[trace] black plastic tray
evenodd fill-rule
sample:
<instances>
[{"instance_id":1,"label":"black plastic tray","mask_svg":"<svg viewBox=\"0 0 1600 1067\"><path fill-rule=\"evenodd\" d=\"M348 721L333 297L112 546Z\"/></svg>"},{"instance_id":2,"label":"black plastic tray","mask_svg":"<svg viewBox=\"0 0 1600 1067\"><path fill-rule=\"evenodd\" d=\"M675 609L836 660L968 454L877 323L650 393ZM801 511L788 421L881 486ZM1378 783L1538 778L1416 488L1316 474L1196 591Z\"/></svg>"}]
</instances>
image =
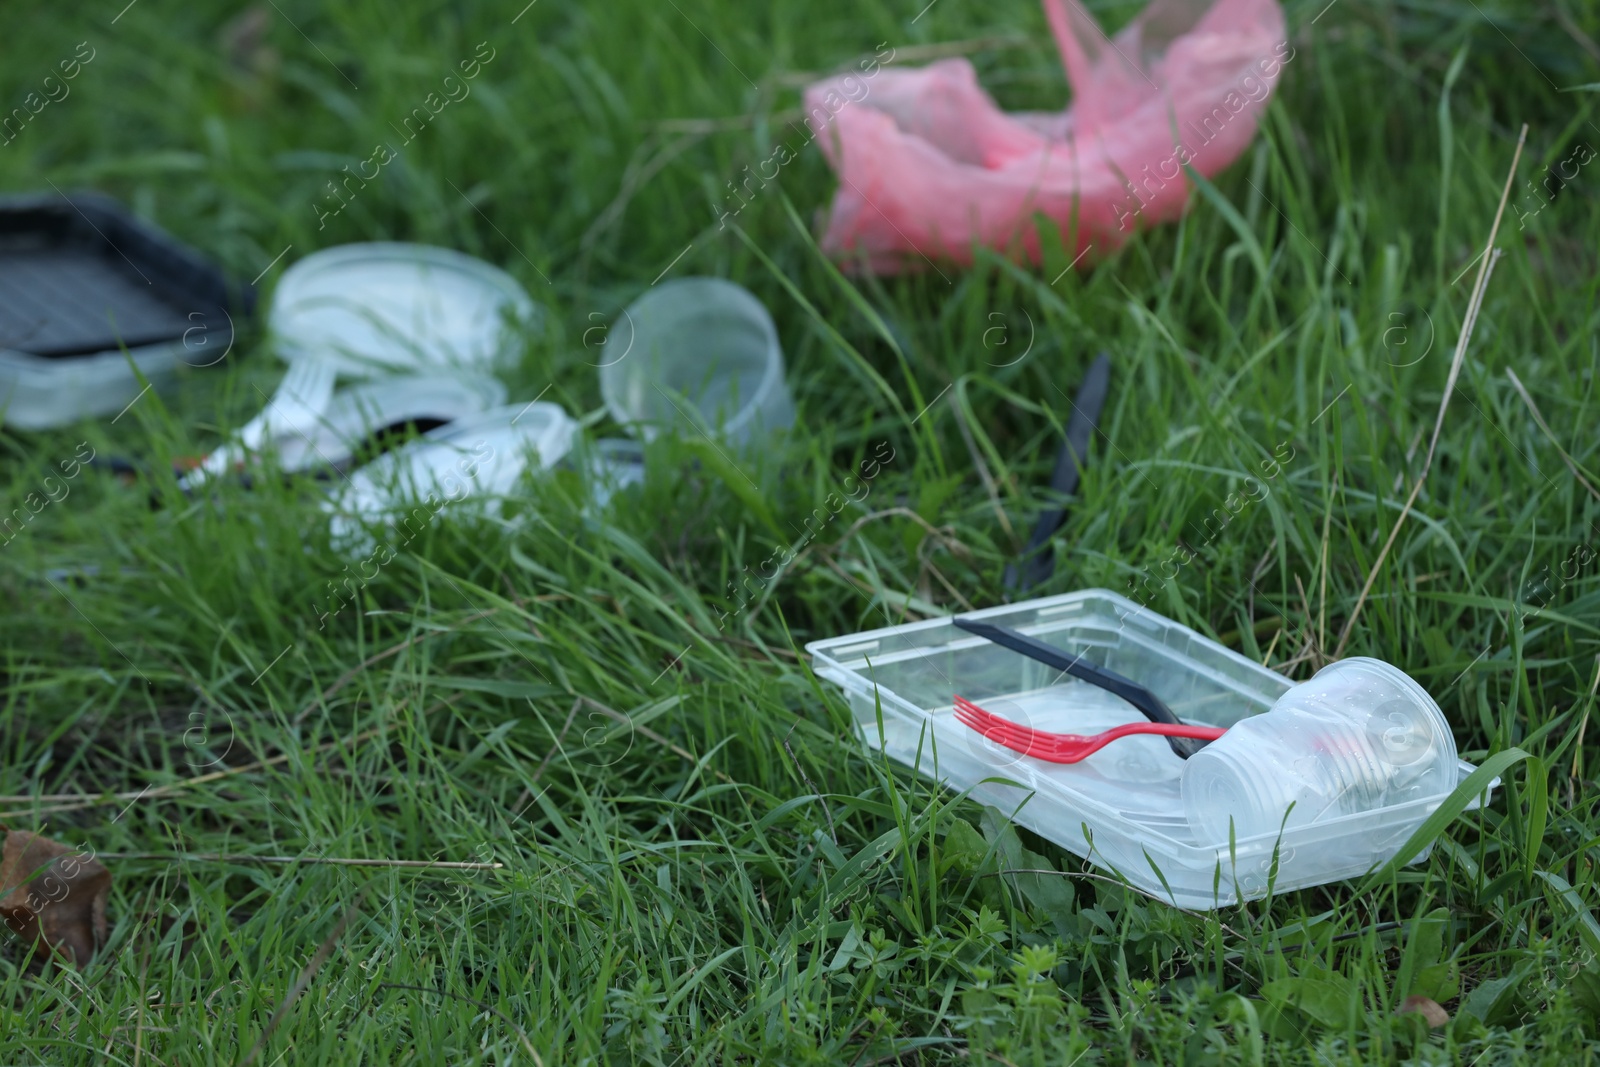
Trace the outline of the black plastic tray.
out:
<instances>
[{"instance_id":1,"label":"black plastic tray","mask_svg":"<svg viewBox=\"0 0 1600 1067\"><path fill-rule=\"evenodd\" d=\"M203 336L204 344L184 361L196 365L230 349L236 317L254 312L254 287L230 284L222 272L193 250L160 230L131 216L117 201L93 192L0 198L0 348L54 360L94 354Z\"/></svg>"}]
</instances>

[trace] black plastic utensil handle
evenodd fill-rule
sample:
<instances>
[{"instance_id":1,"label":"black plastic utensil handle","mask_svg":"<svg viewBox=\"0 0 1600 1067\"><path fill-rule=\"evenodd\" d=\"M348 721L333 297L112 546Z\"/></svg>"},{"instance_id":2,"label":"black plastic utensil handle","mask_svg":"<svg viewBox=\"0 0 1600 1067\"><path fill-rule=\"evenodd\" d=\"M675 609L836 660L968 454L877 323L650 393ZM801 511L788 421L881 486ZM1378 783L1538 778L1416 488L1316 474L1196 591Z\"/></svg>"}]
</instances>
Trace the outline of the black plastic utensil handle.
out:
<instances>
[{"instance_id":1,"label":"black plastic utensil handle","mask_svg":"<svg viewBox=\"0 0 1600 1067\"><path fill-rule=\"evenodd\" d=\"M958 628L1103 689L1127 701L1152 722L1184 726L1180 719L1149 689L1121 675L1090 662L1081 655L1073 655L1012 629L981 621L952 617L952 623ZM1185 760L1208 742L1195 739L1168 737L1167 742L1175 754Z\"/></svg>"},{"instance_id":2,"label":"black plastic utensil handle","mask_svg":"<svg viewBox=\"0 0 1600 1067\"><path fill-rule=\"evenodd\" d=\"M1073 496L1077 490L1082 469L1087 460L1090 440L1096 429L1109 389L1110 357L1101 351L1092 362L1078 391L1051 477L1050 488L1063 498ZM1051 540L1066 518L1066 503L1048 508L1039 515L1027 545L1017 561L1006 566L1003 584L1009 592L1015 592L1034 587L1048 579L1054 573L1055 561Z\"/></svg>"}]
</instances>

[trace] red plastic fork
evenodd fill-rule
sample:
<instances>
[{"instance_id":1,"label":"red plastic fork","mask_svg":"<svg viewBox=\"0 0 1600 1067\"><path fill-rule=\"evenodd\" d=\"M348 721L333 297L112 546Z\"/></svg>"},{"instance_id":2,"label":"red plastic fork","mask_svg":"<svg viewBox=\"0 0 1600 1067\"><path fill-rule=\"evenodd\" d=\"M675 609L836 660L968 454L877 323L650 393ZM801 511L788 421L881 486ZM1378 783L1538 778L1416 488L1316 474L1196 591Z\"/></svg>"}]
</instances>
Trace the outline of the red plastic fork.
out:
<instances>
[{"instance_id":1,"label":"red plastic fork","mask_svg":"<svg viewBox=\"0 0 1600 1067\"><path fill-rule=\"evenodd\" d=\"M956 719L988 739L1020 753L1049 762L1068 764L1080 761L1111 742L1123 737L1143 734L1197 739L1210 741L1222 737L1224 728L1148 722L1129 722L1095 735L1059 734L1036 730L998 717L958 695L954 699Z\"/></svg>"}]
</instances>

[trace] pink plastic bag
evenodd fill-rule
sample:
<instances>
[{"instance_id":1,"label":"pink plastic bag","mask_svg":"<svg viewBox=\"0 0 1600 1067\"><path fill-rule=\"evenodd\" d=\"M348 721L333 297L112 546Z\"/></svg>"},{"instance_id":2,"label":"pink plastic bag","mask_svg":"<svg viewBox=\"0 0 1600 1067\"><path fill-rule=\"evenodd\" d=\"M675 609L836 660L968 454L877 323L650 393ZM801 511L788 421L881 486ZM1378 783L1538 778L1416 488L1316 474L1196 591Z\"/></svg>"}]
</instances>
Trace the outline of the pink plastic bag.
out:
<instances>
[{"instance_id":1,"label":"pink plastic bag","mask_svg":"<svg viewBox=\"0 0 1600 1067\"><path fill-rule=\"evenodd\" d=\"M977 244L1038 263L1040 245L1032 216L1043 213L1069 235L1076 212L1076 254L1110 252L1141 226L1174 219L1182 213L1190 185L1181 170L1186 164L1208 178L1224 169L1245 150L1282 68L1294 58L1277 0L1156 0L1111 40L1076 0L1042 0L1073 91L1073 105L1063 114L1004 113L978 85L972 64L958 57L913 70L876 69L870 76L846 75L814 83L805 91L806 120L841 179L821 246L830 254L882 274L919 268L930 258L970 265Z\"/></svg>"}]
</instances>

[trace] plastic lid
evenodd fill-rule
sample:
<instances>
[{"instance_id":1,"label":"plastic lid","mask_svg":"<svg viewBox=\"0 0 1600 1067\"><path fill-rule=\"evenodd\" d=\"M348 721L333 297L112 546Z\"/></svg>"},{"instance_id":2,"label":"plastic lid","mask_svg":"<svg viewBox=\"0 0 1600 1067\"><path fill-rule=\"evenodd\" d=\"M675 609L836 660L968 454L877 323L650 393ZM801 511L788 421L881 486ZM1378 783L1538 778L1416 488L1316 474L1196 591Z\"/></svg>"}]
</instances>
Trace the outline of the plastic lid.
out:
<instances>
[{"instance_id":1,"label":"plastic lid","mask_svg":"<svg viewBox=\"0 0 1600 1067\"><path fill-rule=\"evenodd\" d=\"M307 357L329 362L341 376L366 377L408 370L450 368L488 370L507 350L513 323L537 323L538 310L517 280L490 264L451 250L418 244L379 242L343 245L321 250L295 263L283 274L274 293L267 321L281 357L290 361Z\"/></svg>"}]
</instances>

